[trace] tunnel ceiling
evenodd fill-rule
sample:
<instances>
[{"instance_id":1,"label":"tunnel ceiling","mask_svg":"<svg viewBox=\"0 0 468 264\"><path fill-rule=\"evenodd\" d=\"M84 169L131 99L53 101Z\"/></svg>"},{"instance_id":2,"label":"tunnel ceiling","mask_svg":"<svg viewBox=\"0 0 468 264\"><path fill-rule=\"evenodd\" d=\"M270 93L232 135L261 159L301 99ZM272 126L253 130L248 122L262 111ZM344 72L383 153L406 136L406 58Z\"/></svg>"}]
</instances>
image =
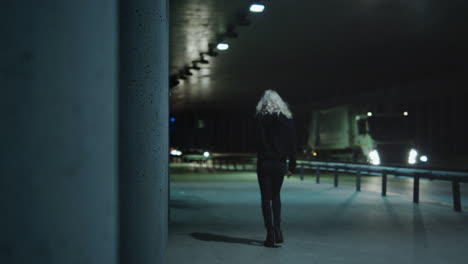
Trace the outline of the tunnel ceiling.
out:
<instances>
[{"instance_id":1,"label":"tunnel ceiling","mask_svg":"<svg viewBox=\"0 0 468 264\"><path fill-rule=\"evenodd\" d=\"M467 39L468 13L466 1L458 0L445 1L439 0L382 0L262 1L266 7L263 13L248 13L248 7L252 1L238 0L172 0L170 4L170 71L172 76L178 75L185 66L193 66L192 61L200 59L199 52L207 52L209 44L223 40L231 46L227 51L217 51L217 57L203 56L210 62L206 64L197 63L201 70L191 70L192 74L171 89L171 112L236 109L251 110L264 89L277 89L291 105L295 105L395 88L411 89L432 81L449 80L463 77L466 72L468 43ZM226 36L229 28L239 35L235 38ZM242 25L247 21L251 25Z\"/></svg>"}]
</instances>

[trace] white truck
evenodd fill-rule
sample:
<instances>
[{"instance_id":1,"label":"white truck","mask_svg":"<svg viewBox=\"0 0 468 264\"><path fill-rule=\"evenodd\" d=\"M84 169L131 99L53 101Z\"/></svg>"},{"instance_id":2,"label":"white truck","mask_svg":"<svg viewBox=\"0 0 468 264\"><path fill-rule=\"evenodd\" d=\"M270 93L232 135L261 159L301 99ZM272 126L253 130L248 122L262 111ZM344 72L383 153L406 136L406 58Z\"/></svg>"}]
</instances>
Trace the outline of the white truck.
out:
<instances>
[{"instance_id":1,"label":"white truck","mask_svg":"<svg viewBox=\"0 0 468 264\"><path fill-rule=\"evenodd\" d=\"M419 154L417 148L413 143L410 125L409 112L404 112L385 115L366 111L365 106L344 105L325 109L313 110L309 126L309 135L306 149L308 157L315 159L367 163L375 165L386 164L408 164L412 165L421 162L427 162L428 156Z\"/></svg>"}]
</instances>

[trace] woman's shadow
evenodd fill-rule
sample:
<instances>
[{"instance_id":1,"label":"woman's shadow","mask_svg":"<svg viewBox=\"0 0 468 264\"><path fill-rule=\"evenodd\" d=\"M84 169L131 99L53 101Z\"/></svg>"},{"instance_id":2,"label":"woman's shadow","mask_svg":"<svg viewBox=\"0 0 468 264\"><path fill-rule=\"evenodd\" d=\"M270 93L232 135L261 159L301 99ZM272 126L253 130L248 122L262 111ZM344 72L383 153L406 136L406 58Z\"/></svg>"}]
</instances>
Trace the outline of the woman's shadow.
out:
<instances>
[{"instance_id":1,"label":"woman's shadow","mask_svg":"<svg viewBox=\"0 0 468 264\"><path fill-rule=\"evenodd\" d=\"M250 239L242 238L231 237L222 235L219 235L207 233L193 233L190 235L196 239L204 241L223 242L227 243L244 244L254 246L263 246L263 241Z\"/></svg>"}]
</instances>

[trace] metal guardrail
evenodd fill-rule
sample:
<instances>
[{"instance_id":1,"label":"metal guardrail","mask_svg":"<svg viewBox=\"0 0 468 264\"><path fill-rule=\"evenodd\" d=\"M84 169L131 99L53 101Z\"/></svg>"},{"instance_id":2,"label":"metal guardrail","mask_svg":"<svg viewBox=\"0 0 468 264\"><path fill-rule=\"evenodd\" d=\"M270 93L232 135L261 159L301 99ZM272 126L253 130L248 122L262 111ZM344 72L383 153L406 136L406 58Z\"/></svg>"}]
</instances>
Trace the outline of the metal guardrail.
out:
<instances>
[{"instance_id":1,"label":"metal guardrail","mask_svg":"<svg viewBox=\"0 0 468 264\"><path fill-rule=\"evenodd\" d=\"M419 185L420 179L438 180L452 182L452 188L453 207L456 212L461 212L462 207L461 203L460 182L468 182L468 171L456 171L436 169L395 166L381 166L353 163L310 161L297 161L301 180L304 180L304 172L306 169L315 171L316 179L316 183L320 183L320 173L323 171L330 171L334 173L334 186L338 188L339 178L339 173L344 173L355 174L356 178L356 190L361 191L361 176L365 175L382 176L382 196L386 196L387 192L387 179L389 176L402 177L409 177L414 179L413 190L413 203L419 203L419 198L420 190ZM222 157L214 157L210 158L211 162L211 167L214 169L232 168L234 170L246 170L246 164L256 164L256 158L241 156L224 156Z\"/></svg>"},{"instance_id":2,"label":"metal guardrail","mask_svg":"<svg viewBox=\"0 0 468 264\"><path fill-rule=\"evenodd\" d=\"M334 184L336 188L338 184L339 171L356 175L356 190L360 192L361 184L361 175L367 175L382 176L382 196L386 196L387 190L387 176L399 176L410 177L414 179L413 190L413 203L419 203L419 196L420 190L419 185L420 179L439 180L452 182L452 187L453 207L456 212L461 212L460 182L468 182L468 172L440 170L438 169L418 168L391 166L379 166L363 164L330 162L306 161L299 161L300 173L301 180L304 176L304 169L306 168L315 170L317 183L320 183L320 171L334 171Z\"/></svg>"}]
</instances>

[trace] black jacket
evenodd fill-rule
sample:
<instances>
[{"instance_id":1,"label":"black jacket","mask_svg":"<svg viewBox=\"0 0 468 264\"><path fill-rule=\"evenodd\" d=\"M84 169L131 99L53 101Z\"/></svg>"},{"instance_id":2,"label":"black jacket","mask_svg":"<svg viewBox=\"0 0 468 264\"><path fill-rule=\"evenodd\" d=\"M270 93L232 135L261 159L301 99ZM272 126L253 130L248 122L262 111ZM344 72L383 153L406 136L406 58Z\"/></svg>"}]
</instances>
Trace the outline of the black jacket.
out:
<instances>
[{"instance_id":1,"label":"black jacket","mask_svg":"<svg viewBox=\"0 0 468 264\"><path fill-rule=\"evenodd\" d=\"M289 158L289 169L291 172L295 172L296 164L296 138L294 124L293 120L281 114L280 115L274 114L268 114L266 115L257 115L256 120L257 125L256 128L256 142L258 157L259 160L270 160L285 161Z\"/></svg>"}]
</instances>

